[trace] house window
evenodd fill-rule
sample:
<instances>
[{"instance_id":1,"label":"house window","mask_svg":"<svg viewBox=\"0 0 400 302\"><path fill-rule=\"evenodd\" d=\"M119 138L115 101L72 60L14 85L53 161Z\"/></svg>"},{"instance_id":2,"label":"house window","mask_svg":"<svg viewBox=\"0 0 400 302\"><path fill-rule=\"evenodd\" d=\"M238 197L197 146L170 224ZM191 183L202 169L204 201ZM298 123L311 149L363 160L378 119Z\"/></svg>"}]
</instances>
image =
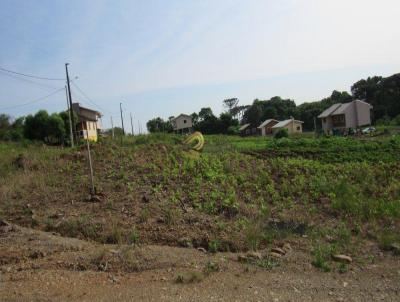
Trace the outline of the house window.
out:
<instances>
[{"instance_id":1,"label":"house window","mask_svg":"<svg viewBox=\"0 0 400 302\"><path fill-rule=\"evenodd\" d=\"M326 123L326 118L323 118L323 123Z\"/></svg>"},{"instance_id":2,"label":"house window","mask_svg":"<svg viewBox=\"0 0 400 302\"><path fill-rule=\"evenodd\" d=\"M187 122L185 119L184 121L183 121L185 125Z\"/></svg>"},{"instance_id":3,"label":"house window","mask_svg":"<svg viewBox=\"0 0 400 302\"><path fill-rule=\"evenodd\" d=\"M297 131L300 131L300 126L297 126Z\"/></svg>"}]
</instances>

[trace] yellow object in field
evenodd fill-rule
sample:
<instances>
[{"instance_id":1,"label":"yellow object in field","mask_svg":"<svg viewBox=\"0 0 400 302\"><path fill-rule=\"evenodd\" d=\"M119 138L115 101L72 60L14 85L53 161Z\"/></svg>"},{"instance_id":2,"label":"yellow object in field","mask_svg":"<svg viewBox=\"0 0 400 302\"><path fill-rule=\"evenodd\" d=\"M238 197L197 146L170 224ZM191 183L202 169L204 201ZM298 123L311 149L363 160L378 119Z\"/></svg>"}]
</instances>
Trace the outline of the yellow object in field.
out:
<instances>
[{"instance_id":1,"label":"yellow object in field","mask_svg":"<svg viewBox=\"0 0 400 302\"><path fill-rule=\"evenodd\" d=\"M200 151L203 149L204 145L204 138L201 132L195 131L197 132L195 132L187 137L183 142L183 143L187 145L191 145L194 141L195 142L197 143L191 148L196 151Z\"/></svg>"}]
</instances>

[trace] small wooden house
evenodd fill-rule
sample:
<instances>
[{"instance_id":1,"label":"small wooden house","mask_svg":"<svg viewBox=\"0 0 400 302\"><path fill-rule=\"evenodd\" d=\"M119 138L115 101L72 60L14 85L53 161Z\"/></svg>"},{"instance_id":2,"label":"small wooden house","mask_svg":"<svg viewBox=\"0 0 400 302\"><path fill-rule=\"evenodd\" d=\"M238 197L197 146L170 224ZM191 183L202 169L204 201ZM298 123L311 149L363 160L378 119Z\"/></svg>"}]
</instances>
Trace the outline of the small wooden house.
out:
<instances>
[{"instance_id":1,"label":"small wooden house","mask_svg":"<svg viewBox=\"0 0 400 302\"><path fill-rule=\"evenodd\" d=\"M264 136L272 134L273 130L272 131L272 127L279 123L280 122L274 119L267 119L257 127L257 128L261 130L261 135Z\"/></svg>"},{"instance_id":2,"label":"small wooden house","mask_svg":"<svg viewBox=\"0 0 400 302\"><path fill-rule=\"evenodd\" d=\"M175 133L191 133L193 125L192 118L190 115L185 114L181 114L176 117L172 118L170 121L172 125L173 129Z\"/></svg>"},{"instance_id":3,"label":"small wooden house","mask_svg":"<svg viewBox=\"0 0 400 302\"><path fill-rule=\"evenodd\" d=\"M272 127L272 133L274 134L280 130L281 129L287 129L287 130L289 134L302 133L302 125L304 122L291 118L280 122L273 126Z\"/></svg>"},{"instance_id":4,"label":"small wooden house","mask_svg":"<svg viewBox=\"0 0 400 302\"><path fill-rule=\"evenodd\" d=\"M95 110L83 107L78 103L73 103L72 108L78 117L78 120L76 124L77 137L87 139L93 141L97 141L99 135L102 128L101 121L101 113Z\"/></svg>"}]
</instances>

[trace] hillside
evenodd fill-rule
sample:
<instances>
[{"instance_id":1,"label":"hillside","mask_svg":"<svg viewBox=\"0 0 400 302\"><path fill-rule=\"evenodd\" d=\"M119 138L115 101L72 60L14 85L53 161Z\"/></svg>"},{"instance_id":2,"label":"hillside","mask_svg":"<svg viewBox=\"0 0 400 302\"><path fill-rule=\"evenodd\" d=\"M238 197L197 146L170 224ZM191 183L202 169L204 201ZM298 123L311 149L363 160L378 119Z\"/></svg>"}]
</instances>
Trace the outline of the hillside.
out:
<instances>
[{"instance_id":1,"label":"hillside","mask_svg":"<svg viewBox=\"0 0 400 302\"><path fill-rule=\"evenodd\" d=\"M228 271L249 267L256 270L293 273L299 270L326 275L328 279L342 273L345 279L350 273L359 274L361 269L381 263L390 271L393 293L398 292L399 277L391 268L399 267L400 193L400 140L398 136L363 140L339 138L316 139L310 138L294 138L278 140L258 138L244 139L226 136L207 136L205 150L200 154L190 152L176 136L152 135L126 139L122 145L120 141L105 141L92 145L96 198L88 198L89 182L86 146L69 149L30 144L1 144L0 217L12 224L65 237L71 237L82 240L82 252L78 247L74 260L69 260L85 271L106 271L115 274L125 274L181 266L178 260L171 264L171 257L162 262L160 254L151 256L153 246L160 248L172 257L181 253L186 262L202 257L200 269L210 261L219 263L220 255L227 258ZM22 253L12 256L16 248L13 235L2 235L2 268L6 276L9 265L21 266L30 257ZM54 256L49 267L38 264L44 271L76 270L70 266L56 265L58 256ZM353 259L347 264L334 261L332 256L338 254L349 256ZM97 262L93 260L93 246L106 248ZM284 257L270 253L273 248L282 248L290 250ZM123 250L127 248L128 252L121 258L115 257L110 250ZM38 257L45 263L52 253L46 252ZM132 259L128 256L131 250L135 255ZM104 269L104 263L111 264Z\"/></svg>"}]
</instances>

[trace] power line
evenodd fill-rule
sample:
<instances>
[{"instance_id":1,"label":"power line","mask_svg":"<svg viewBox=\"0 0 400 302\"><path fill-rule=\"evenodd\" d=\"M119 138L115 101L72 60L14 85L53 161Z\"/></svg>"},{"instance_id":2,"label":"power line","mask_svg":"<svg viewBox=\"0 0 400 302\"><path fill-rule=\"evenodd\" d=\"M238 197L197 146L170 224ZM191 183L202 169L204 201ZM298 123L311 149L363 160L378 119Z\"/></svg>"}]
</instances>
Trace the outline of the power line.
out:
<instances>
[{"instance_id":1,"label":"power line","mask_svg":"<svg viewBox=\"0 0 400 302\"><path fill-rule=\"evenodd\" d=\"M21 104L13 106L6 107L0 108L0 110L7 110L22 107L24 106L33 104L41 101L48 98L53 95L65 89L63 88L65 87L58 89L47 95L31 101Z\"/></svg>"},{"instance_id":2,"label":"power line","mask_svg":"<svg viewBox=\"0 0 400 302\"><path fill-rule=\"evenodd\" d=\"M91 103L95 106L99 108L100 110L108 112L109 114L113 114L110 111L103 108L93 101L81 88L79 88L77 84L71 81L71 82L74 86L81 94L83 96Z\"/></svg>"},{"instance_id":3,"label":"power line","mask_svg":"<svg viewBox=\"0 0 400 302\"><path fill-rule=\"evenodd\" d=\"M43 87L50 89L56 89L56 87L41 83L40 83L30 80L22 78L20 78L11 74L6 73L0 70L0 75L2 75L13 78L13 79L21 81L28 83L29 83L36 86Z\"/></svg>"},{"instance_id":4,"label":"power line","mask_svg":"<svg viewBox=\"0 0 400 302\"><path fill-rule=\"evenodd\" d=\"M38 79L42 80L57 81L65 81L65 78L52 78L39 76L31 75L14 71L4 68L0 66L0 70L10 73L22 76Z\"/></svg>"}]
</instances>

